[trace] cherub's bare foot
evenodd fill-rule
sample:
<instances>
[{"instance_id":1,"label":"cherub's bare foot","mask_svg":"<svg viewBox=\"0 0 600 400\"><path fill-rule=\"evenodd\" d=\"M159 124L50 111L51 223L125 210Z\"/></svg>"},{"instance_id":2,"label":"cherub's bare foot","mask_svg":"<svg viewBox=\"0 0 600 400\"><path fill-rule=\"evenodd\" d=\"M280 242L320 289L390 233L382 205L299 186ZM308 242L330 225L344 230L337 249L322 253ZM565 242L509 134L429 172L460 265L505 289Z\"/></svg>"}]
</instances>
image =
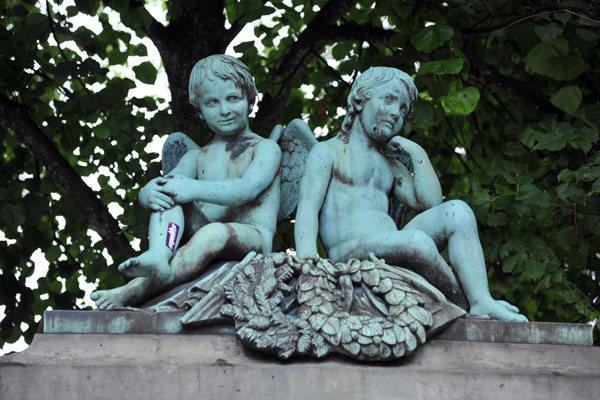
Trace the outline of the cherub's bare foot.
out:
<instances>
[{"instance_id":1,"label":"cherub's bare foot","mask_svg":"<svg viewBox=\"0 0 600 400\"><path fill-rule=\"evenodd\" d=\"M518 308L504 301L497 301L490 297L489 299L481 302L471 307L470 314L475 315L487 316L496 319L505 321L528 322L528 320L524 315L517 313L519 312Z\"/></svg>"},{"instance_id":2,"label":"cherub's bare foot","mask_svg":"<svg viewBox=\"0 0 600 400\"><path fill-rule=\"evenodd\" d=\"M146 277L161 281L162 281L168 278L170 274L170 269L168 260L165 260L163 254L156 254L150 251L146 251L140 255L129 259L120 264L118 268L123 275L133 278L138 277Z\"/></svg>"},{"instance_id":3,"label":"cherub's bare foot","mask_svg":"<svg viewBox=\"0 0 600 400\"><path fill-rule=\"evenodd\" d=\"M127 286L124 286L109 290L102 290L96 291L91 294L91 299L96 302L98 309L103 310L110 310L116 308L125 307L128 302L129 293L127 290Z\"/></svg>"}]
</instances>

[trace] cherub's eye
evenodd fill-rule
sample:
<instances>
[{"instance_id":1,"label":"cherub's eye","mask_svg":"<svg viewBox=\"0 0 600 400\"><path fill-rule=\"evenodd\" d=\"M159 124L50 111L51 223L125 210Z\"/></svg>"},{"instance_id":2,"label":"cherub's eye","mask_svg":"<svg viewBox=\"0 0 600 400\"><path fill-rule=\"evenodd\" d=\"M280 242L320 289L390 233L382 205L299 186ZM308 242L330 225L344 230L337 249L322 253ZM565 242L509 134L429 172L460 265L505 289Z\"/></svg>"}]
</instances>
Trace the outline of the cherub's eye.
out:
<instances>
[{"instance_id":1,"label":"cherub's eye","mask_svg":"<svg viewBox=\"0 0 600 400\"><path fill-rule=\"evenodd\" d=\"M385 104L389 105L393 104L396 100L397 98L394 96L390 94L385 97Z\"/></svg>"},{"instance_id":2,"label":"cherub's eye","mask_svg":"<svg viewBox=\"0 0 600 400\"><path fill-rule=\"evenodd\" d=\"M231 103L236 103L240 101L241 101L241 97L237 96L230 96L226 99Z\"/></svg>"},{"instance_id":3,"label":"cherub's eye","mask_svg":"<svg viewBox=\"0 0 600 400\"><path fill-rule=\"evenodd\" d=\"M204 105L208 107L212 107L216 106L217 103L216 100L210 99L212 100L208 100L204 102Z\"/></svg>"}]
</instances>

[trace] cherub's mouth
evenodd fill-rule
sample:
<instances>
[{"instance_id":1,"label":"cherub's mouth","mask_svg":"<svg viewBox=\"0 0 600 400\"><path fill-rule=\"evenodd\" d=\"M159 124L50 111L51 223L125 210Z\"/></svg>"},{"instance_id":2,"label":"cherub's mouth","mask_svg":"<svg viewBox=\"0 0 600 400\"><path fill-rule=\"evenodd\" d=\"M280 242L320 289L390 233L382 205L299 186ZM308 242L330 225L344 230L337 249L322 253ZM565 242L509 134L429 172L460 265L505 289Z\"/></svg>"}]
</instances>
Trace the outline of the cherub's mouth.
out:
<instances>
[{"instance_id":1,"label":"cherub's mouth","mask_svg":"<svg viewBox=\"0 0 600 400\"><path fill-rule=\"evenodd\" d=\"M382 124L384 124L384 123L389 125L390 128L393 128L394 127L394 123L392 121L386 120L382 120Z\"/></svg>"}]
</instances>

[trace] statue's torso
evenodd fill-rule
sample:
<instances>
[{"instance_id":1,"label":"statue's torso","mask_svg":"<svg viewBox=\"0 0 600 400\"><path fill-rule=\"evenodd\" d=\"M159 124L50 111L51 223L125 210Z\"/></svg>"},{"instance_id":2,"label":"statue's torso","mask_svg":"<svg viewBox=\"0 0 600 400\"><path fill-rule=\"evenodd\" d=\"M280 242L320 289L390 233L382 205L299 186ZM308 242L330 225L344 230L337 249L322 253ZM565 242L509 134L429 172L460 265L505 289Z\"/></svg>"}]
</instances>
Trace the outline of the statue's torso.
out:
<instances>
[{"instance_id":1,"label":"statue's torso","mask_svg":"<svg viewBox=\"0 0 600 400\"><path fill-rule=\"evenodd\" d=\"M279 207L280 185L280 179L278 174L272 183L254 199L241 205L226 206L199 201L193 202L192 212L199 214L194 217L196 228L211 222L232 222L248 224L274 232L276 225L277 215ZM221 181L241 178L254 159L257 147L260 142L267 139L255 135L251 138L242 138L241 140L228 143L222 142L212 142L198 150L197 165L197 179L208 181Z\"/></svg>"},{"instance_id":2,"label":"statue's torso","mask_svg":"<svg viewBox=\"0 0 600 400\"><path fill-rule=\"evenodd\" d=\"M376 233L389 230L397 230L394 222L388 214L389 202L389 195L393 186L394 178L390 161L374 149L355 145L351 142L347 144L336 138L328 142L331 152L334 156L331 179L325 200L320 214L320 233L324 246L330 251L338 245L353 239L367 237Z\"/></svg>"}]
</instances>

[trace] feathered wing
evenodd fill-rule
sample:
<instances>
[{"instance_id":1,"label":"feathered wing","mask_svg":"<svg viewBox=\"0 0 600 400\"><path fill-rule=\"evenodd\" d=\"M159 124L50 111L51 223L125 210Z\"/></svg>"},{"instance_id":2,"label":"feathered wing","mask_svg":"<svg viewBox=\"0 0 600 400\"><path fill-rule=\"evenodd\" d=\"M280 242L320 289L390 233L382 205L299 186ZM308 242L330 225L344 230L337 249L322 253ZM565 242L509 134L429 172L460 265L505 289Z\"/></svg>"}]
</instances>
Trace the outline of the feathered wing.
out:
<instances>
[{"instance_id":1,"label":"feathered wing","mask_svg":"<svg viewBox=\"0 0 600 400\"><path fill-rule=\"evenodd\" d=\"M307 157L310 150L317 142L312 131L305 122L299 119L295 119L289 123L285 130L281 125L277 125L273 130L270 136L270 139L278 142L282 151L281 172L281 199L278 220L282 220L292 214L298 204L299 186L300 180L303 175L305 169Z\"/></svg>"},{"instance_id":2,"label":"feathered wing","mask_svg":"<svg viewBox=\"0 0 600 400\"><path fill-rule=\"evenodd\" d=\"M182 132L175 132L170 134L163 146L162 151L162 163L163 175L167 175L172 170L176 167L180 159L189 151L200 147L195 142Z\"/></svg>"}]
</instances>

